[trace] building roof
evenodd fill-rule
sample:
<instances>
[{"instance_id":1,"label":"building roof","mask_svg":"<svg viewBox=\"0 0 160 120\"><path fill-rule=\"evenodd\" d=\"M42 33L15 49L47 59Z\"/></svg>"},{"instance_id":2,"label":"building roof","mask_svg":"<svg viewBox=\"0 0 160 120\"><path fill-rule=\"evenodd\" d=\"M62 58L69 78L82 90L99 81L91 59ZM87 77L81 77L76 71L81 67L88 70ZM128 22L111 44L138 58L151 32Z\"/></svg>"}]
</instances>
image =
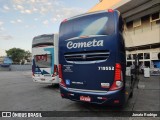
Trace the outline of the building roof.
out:
<instances>
[{"instance_id":1,"label":"building roof","mask_svg":"<svg viewBox=\"0 0 160 120\"><path fill-rule=\"evenodd\" d=\"M124 18L125 18L127 22L128 22L141 17L146 15L149 14L159 11L160 11L160 0L103 0L100 2L88 11L88 12L92 12L97 11L111 9L116 9L120 11L123 17Z\"/></svg>"},{"instance_id":2,"label":"building roof","mask_svg":"<svg viewBox=\"0 0 160 120\"><path fill-rule=\"evenodd\" d=\"M88 11L89 12L93 12L97 11L104 10L111 8L118 3L119 3L123 0L101 0L101 2L100 2Z\"/></svg>"}]
</instances>

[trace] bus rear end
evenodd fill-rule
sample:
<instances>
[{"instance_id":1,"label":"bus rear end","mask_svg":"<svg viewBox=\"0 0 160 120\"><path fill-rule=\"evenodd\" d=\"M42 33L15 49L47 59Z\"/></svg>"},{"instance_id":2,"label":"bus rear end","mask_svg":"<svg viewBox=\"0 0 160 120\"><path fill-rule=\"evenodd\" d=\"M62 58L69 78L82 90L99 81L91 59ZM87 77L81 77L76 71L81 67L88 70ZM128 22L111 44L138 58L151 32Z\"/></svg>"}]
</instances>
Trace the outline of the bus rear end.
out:
<instances>
[{"instance_id":1,"label":"bus rear end","mask_svg":"<svg viewBox=\"0 0 160 120\"><path fill-rule=\"evenodd\" d=\"M64 98L70 99L74 101L89 102L89 103L117 105L123 104L124 100L124 95L122 70L121 61L117 60L118 52L118 40L116 31L117 27L118 12L112 12L102 11L104 12L92 13L88 14L79 16L63 21L60 28L59 49L59 70L60 84L61 96Z\"/></svg>"},{"instance_id":2,"label":"bus rear end","mask_svg":"<svg viewBox=\"0 0 160 120\"><path fill-rule=\"evenodd\" d=\"M58 39L57 35L42 35L38 36L33 39L32 48L32 60L33 58L32 67L32 75L33 81L39 83L52 84L59 83L58 74L58 61L56 57L56 55L54 58L55 53L57 56L58 52L57 48L58 49L56 44L58 44Z\"/></svg>"}]
</instances>

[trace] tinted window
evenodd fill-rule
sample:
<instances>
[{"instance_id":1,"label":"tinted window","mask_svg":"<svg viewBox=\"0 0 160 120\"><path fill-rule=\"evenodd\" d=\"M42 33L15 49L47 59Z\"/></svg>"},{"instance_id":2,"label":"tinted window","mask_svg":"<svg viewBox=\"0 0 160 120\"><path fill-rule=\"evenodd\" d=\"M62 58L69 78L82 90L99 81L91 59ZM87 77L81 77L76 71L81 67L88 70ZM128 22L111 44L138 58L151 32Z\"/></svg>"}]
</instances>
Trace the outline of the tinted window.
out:
<instances>
[{"instance_id":1,"label":"tinted window","mask_svg":"<svg viewBox=\"0 0 160 120\"><path fill-rule=\"evenodd\" d=\"M144 65L147 67L150 67L150 61L144 61Z\"/></svg>"},{"instance_id":2,"label":"tinted window","mask_svg":"<svg viewBox=\"0 0 160 120\"><path fill-rule=\"evenodd\" d=\"M138 54L133 54L133 59L136 59L137 55Z\"/></svg>"},{"instance_id":3,"label":"tinted window","mask_svg":"<svg viewBox=\"0 0 160 120\"><path fill-rule=\"evenodd\" d=\"M130 67L132 64L132 62L127 62L127 67Z\"/></svg>"},{"instance_id":4,"label":"tinted window","mask_svg":"<svg viewBox=\"0 0 160 120\"><path fill-rule=\"evenodd\" d=\"M62 23L60 30L60 37L64 37L61 39L69 39L75 37L85 36L96 35L110 35L114 33L114 24L113 13L109 13L105 12L107 13L101 13L90 15L79 17L68 21L64 23Z\"/></svg>"},{"instance_id":5,"label":"tinted window","mask_svg":"<svg viewBox=\"0 0 160 120\"><path fill-rule=\"evenodd\" d=\"M52 58L51 54L46 54L44 55L35 55L34 58L36 65L37 66L41 68L50 68L51 66L51 62Z\"/></svg>"},{"instance_id":6,"label":"tinted window","mask_svg":"<svg viewBox=\"0 0 160 120\"><path fill-rule=\"evenodd\" d=\"M150 53L144 53L144 59L150 59Z\"/></svg>"},{"instance_id":7,"label":"tinted window","mask_svg":"<svg viewBox=\"0 0 160 120\"><path fill-rule=\"evenodd\" d=\"M32 47L35 47L41 45L53 45L54 40L52 39L54 39L54 35L41 35L33 38Z\"/></svg>"},{"instance_id":8,"label":"tinted window","mask_svg":"<svg viewBox=\"0 0 160 120\"><path fill-rule=\"evenodd\" d=\"M131 60L132 59L131 54L128 54L127 56L127 60Z\"/></svg>"},{"instance_id":9,"label":"tinted window","mask_svg":"<svg viewBox=\"0 0 160 120\"><path fill-rule=\"evenodd\" d=\"M139 53L138 56L139 59L143 59L143 53Z\"/></svg>"}]
</instances>

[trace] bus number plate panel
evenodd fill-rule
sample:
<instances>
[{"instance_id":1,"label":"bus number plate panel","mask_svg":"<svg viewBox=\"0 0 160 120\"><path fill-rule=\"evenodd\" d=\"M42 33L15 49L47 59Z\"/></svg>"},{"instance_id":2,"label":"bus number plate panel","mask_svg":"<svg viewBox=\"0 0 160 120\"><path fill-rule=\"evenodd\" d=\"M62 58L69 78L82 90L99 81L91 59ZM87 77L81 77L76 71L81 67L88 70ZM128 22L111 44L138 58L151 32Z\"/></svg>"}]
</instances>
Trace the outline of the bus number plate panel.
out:
<instances>
[{"instance_id":1,"label":"bus number plate panel","mask_svg":"<svg viewBox=\"0 0 160 120\"><path fill-rule=\"evenodd\" d=\"M82 96L80 96L80 100L82 101L89 102L91 101L91 99L88 95L88 97Z\"/></svg>"}]
</instances>

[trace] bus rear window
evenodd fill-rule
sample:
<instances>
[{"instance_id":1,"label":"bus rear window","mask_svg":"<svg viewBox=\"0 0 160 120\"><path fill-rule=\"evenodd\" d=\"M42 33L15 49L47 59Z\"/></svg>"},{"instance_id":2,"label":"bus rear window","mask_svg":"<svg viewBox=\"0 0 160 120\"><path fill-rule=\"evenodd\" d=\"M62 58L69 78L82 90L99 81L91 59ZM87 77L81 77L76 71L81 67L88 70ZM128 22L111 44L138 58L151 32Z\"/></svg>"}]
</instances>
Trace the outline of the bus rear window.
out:
<instances>
[{"instance_id":1,"label":"bus rear window","mask_svg":"<svg viewBox=\"0 0 160 120\"><path fill-rule=\"evenodd\" d=\"M51 56L52 58L51 54L46 54L44 55L35 55L34 58L36 66L38 66L40 68L47 68L51 67L51 58L52 60Z\"/></svg>"},{"instance_id":2,"label":"bus rear window","mask_svg":"<svg viewBox=\"0 0 160 120\"><path fill-rule=\"evenodd\" d=\"M64 23L62 23L60 30L61 35L59 36L63 37L64 40L76 37L84 36L97 35L110 35L114 33L114 19L113 14L105 12L105 13L96 14L84 16L73 19L68 21Z\"/></svg>"},{"instance_id":3,"label":"bus rear window","mask_svg":"<svg viewBox=\"0 0 160 120\"><path fill-rule=\"evenodd\" d=\"M54 41L53 43L54 39L54 35L39 35L41 36L34 37L32 43L32 48L35 47L48 46L54 46Z\"/></svg>"}]
</instances>

